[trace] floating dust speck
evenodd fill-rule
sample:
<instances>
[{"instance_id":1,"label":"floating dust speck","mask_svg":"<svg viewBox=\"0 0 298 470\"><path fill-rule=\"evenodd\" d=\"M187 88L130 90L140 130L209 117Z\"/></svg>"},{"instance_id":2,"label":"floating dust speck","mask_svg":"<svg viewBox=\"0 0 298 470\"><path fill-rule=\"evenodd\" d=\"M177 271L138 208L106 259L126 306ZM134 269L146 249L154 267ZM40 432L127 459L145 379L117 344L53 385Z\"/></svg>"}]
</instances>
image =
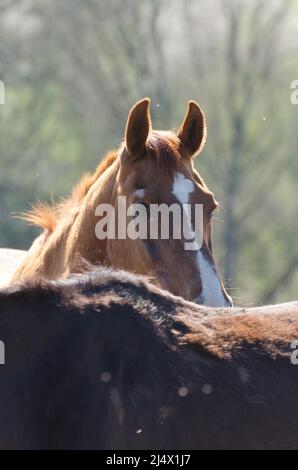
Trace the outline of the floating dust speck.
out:
<instances>
[{"instance_id":1,"label":"floating dust speck","mask_svg":"<svg viewBox=\"0 0 298 470\"><path fill-rule=\"evenodd\" d=\"M207 395L211 394L213 392L213 388L212 385L208 384L204 384L202 388L202 392Z\"/></svg>"},{"instance_id":2,"label":"floating dust speck","mask_svg":"<svg viewBox=\"0 0 298 470\"><path fill-rule=\"evenodd\" d=\"M100 377L100 378L102 382L107 383L111 381L112 376L110 372L103 372Z\"/></svg>"},{"instance_id":3,"label":"floating dust speck","mask_svg":"<svg viewBox=\"0 0 298 470\"><path fill-rule=\"evenodd\" d=\"M244 367L240 367L239 370L239 375L242 382L242 383L246 383L249 382L250 378L250 374L248 370Z\"/></svg>"},{"instance_id":4,"label":"floating dust speck","mask_svg":"<svg viewBox=\"0 0 298 470\"><path fill-rule=\"evenodd\" d=\"M183 386L181 387L180 387L178 391L178 395L181 397L185 397L187 396L189 392L187 387Z\"/></svg>"}]
</instances>

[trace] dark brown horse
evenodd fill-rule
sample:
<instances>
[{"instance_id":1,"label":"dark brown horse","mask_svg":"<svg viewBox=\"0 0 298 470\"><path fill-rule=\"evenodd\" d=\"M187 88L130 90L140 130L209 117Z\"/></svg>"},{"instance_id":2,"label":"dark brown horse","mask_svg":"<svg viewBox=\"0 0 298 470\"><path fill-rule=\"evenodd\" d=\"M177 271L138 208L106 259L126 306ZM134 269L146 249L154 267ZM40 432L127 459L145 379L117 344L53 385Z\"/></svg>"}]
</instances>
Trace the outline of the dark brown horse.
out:
<instances>
[{"instance_id":1,"label":"dark brown horse","mask_svg":"<svg viewBox=\"0 0 298 470\"><path fill-rule=\"evenodd\" d=\"M298 449L298 364L294 341L298 339L298 303L248 310L230 309L214 310L186 302L151 285L141 277L100 269L92 273L64 280L12 287L0 293L0 340L5 349L5 365L0 365L0 449L280 449Z\"/></svg>"},{"instance_id":2,"label":"dark brown horse","mask_svg":"<svg viewBox=\"0 0 298 470\"><path fill-rule=\"evenodd\" d=\"M126 127L125 140L118 150L109 154L93 175L84 177L69 199L62 204L51 208L45 205L39 206L25 218L44 227L44 232L33 244L24 260L14 276L12 282L23 280L44 278L53 279L84 271L86 267L81 263L82 258L92 263L124 269L135 273L149 275L157 285L185 298L208 306L223 307L231 305L231 300L225 290L215 265L213 254L211 232L211 217L217 206L214 196L195 169L193 163L193 157L203 149L206 137L206 126L203 112L195 102L190 102L186 116L177 134L172 132L152 131L148 98L136 103L129 114ZM96 228L100 222L98 208L108 206L112 208L117 219L124 212L119 205L120 198L125 199L130 207L136 204L145 210L145 220L143 227L149 225L151 217L146 218L147 208L155 206L171 208L175 205L182 209L183 216L191 232L195 234L195 207L203 207L203 214L200 229L202 237L200 244L194 244L193 250L185 250L185 239L176 239L170 236L166 239L158 238L136 239L125 235L121 237L117 232L116 236L102 239L96 234ZM124 215L125 234L132 217ZM173 222L176 229L179 223Z\"/></svg>"}]
</instances>

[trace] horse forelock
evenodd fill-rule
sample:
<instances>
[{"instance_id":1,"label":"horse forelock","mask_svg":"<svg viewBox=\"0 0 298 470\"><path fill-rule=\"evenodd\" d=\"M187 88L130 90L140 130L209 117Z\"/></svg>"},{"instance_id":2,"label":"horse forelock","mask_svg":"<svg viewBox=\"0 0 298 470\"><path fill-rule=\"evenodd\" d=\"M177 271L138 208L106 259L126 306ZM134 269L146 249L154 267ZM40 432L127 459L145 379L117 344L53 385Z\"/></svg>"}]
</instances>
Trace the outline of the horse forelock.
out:
<instances>
[{"instance_id":1,"label":"horse forelock","mask_svg":"<svg viewBox=\"0 0 298 470\"><path fill-rule=\"evenodd\" d=\"M149 136L146 145L146 151L141 158L151 157L151 158L155 159L158 166L161 170L173 174L179 170L179 164L181 157L179 151L180 145L180 141L176 134L170 131L152 131Z\"/></svg>"}]
</instances>

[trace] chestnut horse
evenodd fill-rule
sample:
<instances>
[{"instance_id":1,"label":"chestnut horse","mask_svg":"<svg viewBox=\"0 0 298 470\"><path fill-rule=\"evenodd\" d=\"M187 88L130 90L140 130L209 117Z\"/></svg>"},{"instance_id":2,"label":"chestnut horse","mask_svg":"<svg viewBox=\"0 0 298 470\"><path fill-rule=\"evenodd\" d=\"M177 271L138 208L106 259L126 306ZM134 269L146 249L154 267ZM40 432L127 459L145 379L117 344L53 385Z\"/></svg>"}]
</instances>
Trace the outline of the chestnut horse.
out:
<instances>
[{"instance_id":1,"label":"chestnut horse","mask_svg":"<svg viewBox=\"0 0 298 470\"><path fill-rule=\"evenodd\" d=\"M157 285L175 294L198 303L218 307L231 306L232 302L225 290L216 268L213 256L211 234L211 217L217 206L214 196L195 169L192 158L202 150L206 137L206 126L203 112L195 102L190 101L187 113L178 133L151 130L149 99L143 99L132 108L128 117L124 142L117 151L110 152L94 174L85 176L73 192L71 197L61 204L54 207L40 205L24 217L31 222L40 225L45 229L43 234L35 240L25 259L13 277L12 282L38 278L52 279L84 271L83 259L90 263L105 265L151 276ZM106 204L111 205L117 213L117 202L120 196L124 196L129 204L137 203L146 209L151 205L180 205L185 216L184 204L188 204L190 208L187 214L189 227L194 227L194 208L197 204L203 207L202 228L202 243L191 251L185 250L184 239L153 239L147 240L115 237L115 239L98 239L95 230L98 220L96 213L97 207Z\"/></svg>"},{"instance_id":2,"label":"chestnut horse","mask_svg":"<svg viewBox=\"0 0 298 470\"><path fill-rule=\"evenodd\" d=\"M298 303L250 309L213 309L187 302L155 287L139 276L100 268L96 271L64 280L36 282L30 285L14 286L0 292L0 339L2 346L2 364L5 355L5 365L0 365L0 449L7 449L289 449L298 449Z\"/></svg>"}]
</instances>

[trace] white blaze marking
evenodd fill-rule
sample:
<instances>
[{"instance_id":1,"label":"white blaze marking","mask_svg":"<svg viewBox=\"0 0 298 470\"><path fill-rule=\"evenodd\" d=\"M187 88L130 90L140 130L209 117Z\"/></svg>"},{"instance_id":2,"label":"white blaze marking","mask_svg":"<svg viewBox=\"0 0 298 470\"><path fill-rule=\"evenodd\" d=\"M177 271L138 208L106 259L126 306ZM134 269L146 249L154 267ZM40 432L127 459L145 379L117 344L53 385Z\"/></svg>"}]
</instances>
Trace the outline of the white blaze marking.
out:
<instances>
[{"instance_id":1,"label":"white blaze marking","mask_svg":"<svg viewBox=\"0 0 298 470\"><path fill-rule=\"evenodd\" d=\"M202 287L201 297L204 304L213 307L223 307L227 306L227 301L223 295L221 283L214 268L208 260L207 261L198 245L196 255L197 263L200 274ZM175 178L173 186L172 192L182 206L188 204L190 196L195 188L194 183L190 180L180 173L178 173ZM188 208L187 212L184 208L184 213L188 218L188 222L191 232L192 230L191 214Z\"/></svg>"},{"instance_id":2,"label":"white blaze marking","mask_svg":"<svg viewBox=\"0 0 298 470\"><path fill-rule=\"evenodd\" d=\"M223 294L221 284L215 271L211 264L207 261L200 250L197 253L197 261L200 271L202 287L202 297L205 305L213 307L226 307L228 304Z\"/></svg>"},{"instance_id":3,"label":"white blaze marking","mask_svg":"<svg viewBox=\"0 0 298 470\"><path fill-rule=\"evenodd\" d=\"M190 195L194 190L194 186L193 182L180 173L178 173L175 178L172 192L182 205L188 204Z\"/></svg>"}]
</instances>

